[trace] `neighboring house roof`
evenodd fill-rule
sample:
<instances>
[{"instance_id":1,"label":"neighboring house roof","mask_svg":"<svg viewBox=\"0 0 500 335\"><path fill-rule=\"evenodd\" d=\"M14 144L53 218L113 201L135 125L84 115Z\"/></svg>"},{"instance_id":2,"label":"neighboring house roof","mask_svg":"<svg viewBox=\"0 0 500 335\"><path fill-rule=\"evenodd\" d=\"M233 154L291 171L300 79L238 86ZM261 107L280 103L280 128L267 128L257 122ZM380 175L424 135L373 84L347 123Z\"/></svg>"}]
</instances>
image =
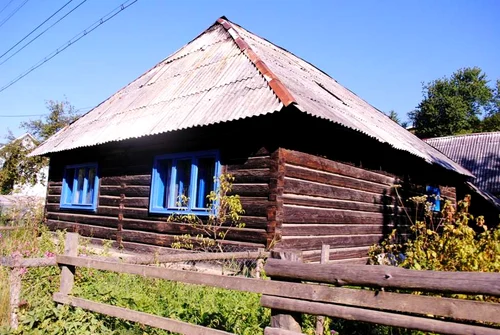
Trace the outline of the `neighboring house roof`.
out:
<instances>
[{"instance_id":1,"label":"neighboring house roof","mask_svg":"<svg viewBox=\"0 0 500 335\"><path fill-rule=\"evenodd\" d=\"M161 62L82 117L47 140L34 151L32 155L39 155L162 133L273 113L291 104L307 114L333 122L362 133L397 149L406 151L425 160L470 177L469 172L398 125L381 112L338 83L324 72L289 52L227 20L223 17L191 42Z\"/></svg>"},{"instance_id":2,"label":"neighboring house roof","mask_svg":"<svg viewBox=\"0 0 500 335\"><path fill-rule=\"evenodd\" d=\"M425 139L425 141L474 174L476 178L473 182L476 186L483 190L496 194L500 193L500 132L490 132L488 133L480 133L452 136Z\"/></svg>"}]
</instances>

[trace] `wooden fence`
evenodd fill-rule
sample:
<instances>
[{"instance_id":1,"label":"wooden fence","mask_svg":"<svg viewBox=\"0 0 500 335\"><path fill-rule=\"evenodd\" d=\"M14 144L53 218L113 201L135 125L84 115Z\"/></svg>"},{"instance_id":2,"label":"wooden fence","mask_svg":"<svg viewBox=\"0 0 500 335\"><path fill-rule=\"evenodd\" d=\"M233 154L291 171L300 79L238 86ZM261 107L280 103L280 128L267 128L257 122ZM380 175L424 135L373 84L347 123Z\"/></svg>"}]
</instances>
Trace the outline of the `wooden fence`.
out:
<instances>
[{"instance_id":1,"label":"wooden fence","mask_svg":"<svg viewBox=\"0 0 500 335\"><path fill-rule=\"evenodd\" d=\"M127 263L109 259L93 259L77 256L77 235L68 232L64 255L56 255L56 262L61 268L61 287L53 298L57 302L183 334L231 334L224 331L202 327L184 322L71 296L76 266L101 270L132 274L168 280L262 294L261 304L271 309L271 325L265 329L265 335L301 335L300 313L354 320L445 334L471 334L500 335L500 304L488 302L441 297L436 294L458 294L500 296L500 273L445 272L409 270L387 266L360 266L340 264L302 264L300 253L288 251L273 251L264 268L266 273L273 280L226 276L193 272L139 264L138 259ZM263 254L245 253L245 258L267 256ZM184 255L164 256L161 263L170 257L180 260ZM435 295L423 295L428 291ZM324 248L323 252L328 253L328 248ZM190 253L188 257L197 257Z\"/></svg>"}]
</instances>

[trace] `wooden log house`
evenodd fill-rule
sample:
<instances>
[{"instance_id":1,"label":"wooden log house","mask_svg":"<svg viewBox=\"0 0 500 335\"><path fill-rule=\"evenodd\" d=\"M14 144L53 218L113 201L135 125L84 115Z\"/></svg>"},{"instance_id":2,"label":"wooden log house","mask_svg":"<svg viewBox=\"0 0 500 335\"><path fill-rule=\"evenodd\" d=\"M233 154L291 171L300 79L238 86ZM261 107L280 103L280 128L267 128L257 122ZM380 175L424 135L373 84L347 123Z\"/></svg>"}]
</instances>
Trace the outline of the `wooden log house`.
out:
<instances>
[{"instance_id":1,"label":"wooden log house","mask_svg":"<svg viewBox=\"0 0 500 335\"><path fill-rule=\"evenodd\" d=\"M245 212L242 220L246 227L229 232L224 244L239 249L275 248L279 247L303 250L305 261L318 261L322 243L331 245L331 259L363 260L370 245L377 242L394 227L407 225L401 213L402 202L396 201L395 184L402 183L407 186L399 191L407 198L428 185L440 186L441 197L454 198L454 187L471 176L469 172L392 121L385 115L309 63L222 17L195 39L38 147L32 154L51 157L45 220L51 229L65 229L96 238L115 240L125 248L139 250L170 246L176 235L198 232L186 223L167 222L168 216L179 212L174 200L181 195L188 196L181 213L192 213L202 217L207 214L206 195L216 187L213 180L223 172L235 176L233 192L240 196Z\"/></svg>"}]
</instances>

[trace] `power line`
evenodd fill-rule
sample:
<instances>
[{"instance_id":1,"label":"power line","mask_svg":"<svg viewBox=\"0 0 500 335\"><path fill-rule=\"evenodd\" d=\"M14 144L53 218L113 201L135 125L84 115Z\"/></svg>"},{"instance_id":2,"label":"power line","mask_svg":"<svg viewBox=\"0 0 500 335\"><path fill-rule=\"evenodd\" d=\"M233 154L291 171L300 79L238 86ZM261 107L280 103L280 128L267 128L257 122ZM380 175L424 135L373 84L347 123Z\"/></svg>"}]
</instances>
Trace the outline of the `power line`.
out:
<instances>
[{"instance_id":1,"label":"power line","mask_svg":"<svg viewBox=\"0 0 500 335\"><path fill-rule=\"evenodd\" d=\"M0 27L2 27L6 22L10 20L10 18L16 14L29 0L24 0L24 2L20 5L9 15L0 23Z\"/></svg>"},{"instance_id":2,"label":"power line","mask_svg":"<svg viewBox=\"0 0 500 335\"><path fill-rule=\"evenodd\" d=\"M88 0L84 0L81 2L67 13L55 22L40 33L25 44L20 48L17 50L7 58L0 62L0 66L7 62L9 60L41 36L46 32L65 18L87 1ZM6 53L11 50L13 49L11 47ZM4 56L0 56L0 57L0 58Z\"/></svg>"},{"instance_id":3,"label":"power line","mask_svg":"<svg viewBox=\"0 0 500 335\"><path fill-rule=\"evenodd\" d=\"M11 4L14 0L10 0L0 11L0 14Z\"/></svg>"},{"instance_id":4,"label":"power line","mask_svg":"<svg viewBox=\"0 0 500 335\"><path fill-rule=\"evenodd\" d=\"M118 14L138 1L139 0L128 0L100 19L83 31L76 35L70 40L40 61L27 70L16 78L1 88L0 89L0 93L20 80L30 73L38 68L75 43L85 36L92 32L101 25L108 21Z\"/></svg>"},{"instance_id":5,"label":"power line","mask_svg":"<svg viewBox=\"0 0 500 335\"><path fill-rule=\"evenodd\" d=\"M70 0L65 4L49 17L35 28L30 32L23 38L8 50L1 55L0 56L1 59L4 56L22 42L49 20L57 14L69 4L74 0Z\"/></svg>"}]
</instances>

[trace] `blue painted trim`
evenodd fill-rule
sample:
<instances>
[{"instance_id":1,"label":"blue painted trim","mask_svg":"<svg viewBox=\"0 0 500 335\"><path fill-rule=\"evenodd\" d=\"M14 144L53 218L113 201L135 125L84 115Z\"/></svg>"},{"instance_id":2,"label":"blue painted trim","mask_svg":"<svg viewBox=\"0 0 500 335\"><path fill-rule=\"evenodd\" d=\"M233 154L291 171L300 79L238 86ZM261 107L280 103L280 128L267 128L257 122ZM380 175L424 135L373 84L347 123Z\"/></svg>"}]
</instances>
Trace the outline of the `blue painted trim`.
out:
<instances>
[{"instance_id":1,"label":"blue painted trim","mask_svg":"<svg viewBox=\"0 0 500 335\"><path fill-rule=\"evenodd\" d=\"M196 204L198 188L197 182L198 176L198 160L201 158L211 157L215 159L215 173L214 192L218 186L218 180L221 170L218 150L211 150L205 151L159 155L154 158L150 195L149 212L155 214L193 214L201 216L207 216L215 213L205 208L195 208ZM188 191L189 201L188 206L180 208L175 206L177 195L175 191L177 172L177 161L191 159L191 165L190 186ZM164 196L161 191L165 192L165 188L162 185L161 177L160 173L161 161L172 159L171 173L167 206L164 206L163 202Z\"/></svg>"},{"instance_id":2,"label":"blue painted trim","mask_svg":"<svg viewBox=\"0 0 500 335\"><path fill-rule=\"evenodd\" d=\"M98 166L97 162L90 162L92 163L74 164L65 166L63 173L62 187L60 201L60 209L67 209L91 211L97 211L99 182L100 178L99 177ZM88 178L91 168L95 168L95 178L92 197L92 203L88 204L74 203L74 193L78 185L78 179L77 172L79 168L85 168L85 176L82 193L79 196L79 201L84 202L88 188ZM72 190L70 188L67 180L72 176L68 175L70 169L74 169Z\"/></svg>"}]
</instances>

